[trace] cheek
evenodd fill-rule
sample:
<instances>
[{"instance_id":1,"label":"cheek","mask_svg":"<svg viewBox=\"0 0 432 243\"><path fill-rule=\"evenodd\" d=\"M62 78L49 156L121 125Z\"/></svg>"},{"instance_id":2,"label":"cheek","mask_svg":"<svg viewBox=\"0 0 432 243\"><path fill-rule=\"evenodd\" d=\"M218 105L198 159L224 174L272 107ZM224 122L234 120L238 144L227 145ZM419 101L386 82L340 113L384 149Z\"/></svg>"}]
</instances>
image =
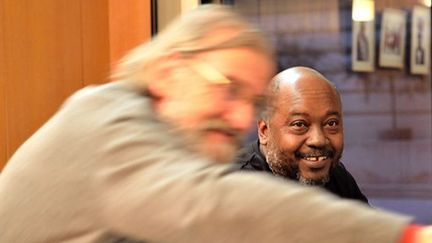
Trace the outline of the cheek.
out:
<instances>
[{"instance_id":1,"label":"cheek","mask_svg":"<svg viewBox=\"0 0 432 243\"><path fill-rule=\"evenodd\" d=\"M182 92L177 92L177 95L173 98L172 103L172 107L179 113L183 113L184 116L191 117L196 117L204 116L211 113L215 111L218 106L217 102L217 97L211 94L209 90L202 87L198 87L191 90L182 90Z\"/></svg>"},{"instance_id":2,"label":"cheek","mask_svg":"<svg viewBox=\"0 0 432 243\"><path fill-rule=\"evenodd\" d=\"M285 132L281 132L281 133L275 135L273 138L280 149L281 150L288 154L294 154L294 152L298 150L302 146L303 142L304 139L300 136L294 135L290 133Z\"/></svg>"},{"instance_id":3,"label":"cheek","mask_svg":"<svg viewBox=\"0 0 432 243\"><path fill-rule=\"evenodd\" d=\"M170 89L170 97L167 98L171 100L171 103L174 103L173 107L177 106L180 112L193 113L201 110L205 110L212 105L212 93L209 86L204 82L195 81L194 79L184 75L180 73L175 76L174 80L182 80L182 82L174 82Z\"/></svg>"},{"instance_id":4,"label":"cheek","mask_svg":"<svg viewBox=\"0 0 432 243\"><path fill-rule=\"evenodd\" d=\"M179 105L174 107L175 112L183 126L193 128L203 123L207 119L212 116L211 115L212 107L208 105L209 103L204 101L193 103L195 102L188 102L186 101L181 108ZM181 115L178 114L181 113Z\"/></svg>"},{"instance_id":5,"label":"cheek","mask_svg":"<svg viewBox=\"0 0 432 243\"><path fill-rule=\"evenodd\" d=\"M227 109L224 110L226 111L221 111L221 115L223 112L223 115L226 121L234 127L246 132L248 130L252 127L255 120L254 113L254 109L252 105L244 103L245 102L231 102L230 104L226 105ZM220 107L225 106L224 104L218 103L220 104L215 104Z\"/></svg>"},{"instance_id":6,"label":"cheek","mask_svg":"<svg viewBox=\"0 0 432 243\"><path fill-rule=\"evenodd\" d=\"M330 141L333 148L340 153L342 152L344 143L343 142L343 134L340 134L330 137Z\"/></svg>"},{"instance_id":7,"label":"cheek","mask_svg":"<svg viewBox=\"0 0 432 243\"><path fill-rule=\"evenodd\" d=\"M203 121L205 117L211 116L208 114L211 109L211 103L206 101L206 99L202 100L198 99L199 98L192 100L192 97L184 99L174 99L174 96L173 99L167 100L161 104L158 110L160 115L167 121L181 128L190 128L195 127Z\"/></svg>"}]
</instances>

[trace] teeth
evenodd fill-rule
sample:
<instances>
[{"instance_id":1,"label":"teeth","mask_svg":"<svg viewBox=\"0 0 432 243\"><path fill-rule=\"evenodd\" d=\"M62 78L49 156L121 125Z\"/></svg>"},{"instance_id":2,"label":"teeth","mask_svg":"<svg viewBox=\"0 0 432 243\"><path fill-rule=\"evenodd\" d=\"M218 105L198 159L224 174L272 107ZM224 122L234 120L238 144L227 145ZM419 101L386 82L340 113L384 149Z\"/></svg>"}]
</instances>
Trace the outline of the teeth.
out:
<instances>
[{"instance_id":1,"label":"teeth","mask_svg":"<svg viewBox=\"0 0 432 243\"><path fill-rule=\"evenodd\" d=\"M312 156L310 157L305 157L306 160L311 161L322 161L327 159L329 157L325 156L321 156L315 157L317 156Z\"/></svg>"}]
</instances>

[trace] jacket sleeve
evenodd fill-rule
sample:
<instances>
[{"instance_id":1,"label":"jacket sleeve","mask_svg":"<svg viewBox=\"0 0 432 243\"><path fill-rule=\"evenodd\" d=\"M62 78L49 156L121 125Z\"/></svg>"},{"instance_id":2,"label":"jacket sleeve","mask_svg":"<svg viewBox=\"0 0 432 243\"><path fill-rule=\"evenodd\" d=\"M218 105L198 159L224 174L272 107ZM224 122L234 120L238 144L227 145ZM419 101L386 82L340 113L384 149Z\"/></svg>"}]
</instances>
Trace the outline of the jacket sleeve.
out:
<instances>
[{"instance_id":1,"label":"jacket sleeve","mask_svg":"<svg viewBox=\"0 0 432 243\"><path fill-rule=\"evenodd\" d=\"M230 166L218 165L185 150L180 138L149 116L136 116L134 111L112 119L107 117L105 122L101 122L103 128L97 139L95 160L98 167L94 175L93 187L99 204L98 215L107 228L114 232L150 242L184 243L239 242L329 243L396 243L409 219L395 214L374 210L355 202L340 200L318 189L304 187L263 174L239 173L229 173Z\"/></svg>"}]
</instances>

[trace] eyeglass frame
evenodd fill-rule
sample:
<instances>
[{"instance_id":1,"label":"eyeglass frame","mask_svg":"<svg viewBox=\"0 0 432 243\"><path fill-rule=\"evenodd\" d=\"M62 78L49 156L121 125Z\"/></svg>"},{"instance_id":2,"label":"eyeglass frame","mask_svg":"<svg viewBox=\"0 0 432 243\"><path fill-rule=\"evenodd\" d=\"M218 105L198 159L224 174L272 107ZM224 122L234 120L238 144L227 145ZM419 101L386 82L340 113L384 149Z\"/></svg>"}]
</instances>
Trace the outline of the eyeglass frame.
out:
<instances>
[{"instance_id":1,"label":"eyeglass frame","mask_svg":"<svg viewBox=\"0 0 432 243\"><path fill-rule=\"evenodd\" d=\"M208 83L216 85L235 85L235 82L227 77L220 71L212 65L202 60L194 59L189 65L190 68L204 78ZM252 103L256 114L258 115L264 108L265 101L265 96L259 96L252 99L242 99L245 101L247 100L248 103ZM237 97L233 99L239 100L241 98Z\"/></svg>"}]
</instances>

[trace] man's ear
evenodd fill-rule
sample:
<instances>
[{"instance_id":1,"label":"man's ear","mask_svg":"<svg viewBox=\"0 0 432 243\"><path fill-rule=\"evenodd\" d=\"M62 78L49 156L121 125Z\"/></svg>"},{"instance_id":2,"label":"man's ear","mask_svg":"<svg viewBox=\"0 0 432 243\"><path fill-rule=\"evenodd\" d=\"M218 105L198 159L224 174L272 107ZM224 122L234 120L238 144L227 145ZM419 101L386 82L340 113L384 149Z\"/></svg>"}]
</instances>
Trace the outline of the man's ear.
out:
<instances>
[{"instance_id":1,"label":"man's ear","mask_svg":"<svg viewBox=\"0 0 432 243\"><path fill-rule=\"evenodd\" d=\"M259 137L260 144L265 145L267 145L268 141L268 126L265 120L263 119L259 119L257 122L258 137Z\"/></svg>"}]
</instances>

